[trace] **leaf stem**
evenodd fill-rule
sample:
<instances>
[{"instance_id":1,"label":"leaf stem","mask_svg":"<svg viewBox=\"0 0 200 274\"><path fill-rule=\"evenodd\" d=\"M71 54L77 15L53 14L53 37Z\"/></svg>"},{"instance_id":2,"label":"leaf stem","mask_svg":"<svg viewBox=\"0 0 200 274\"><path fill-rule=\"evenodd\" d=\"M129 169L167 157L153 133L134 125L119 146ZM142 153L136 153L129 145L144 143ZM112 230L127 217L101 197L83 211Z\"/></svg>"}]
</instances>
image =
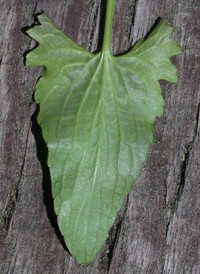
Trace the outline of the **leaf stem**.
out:
<instances>
[{"instance_id":1,"label":"leaf stem","mask_svg":"<svg viewBox=\"0 0 200 274\"><path fill-rule=\"evenodd\" d=\"M103 44L103 52L107 52L111 53L111 49L112 31L113 23L115 8L115 0L107 0L106 8L105 25L104 31Z\"/></svg>"}]
</instances>

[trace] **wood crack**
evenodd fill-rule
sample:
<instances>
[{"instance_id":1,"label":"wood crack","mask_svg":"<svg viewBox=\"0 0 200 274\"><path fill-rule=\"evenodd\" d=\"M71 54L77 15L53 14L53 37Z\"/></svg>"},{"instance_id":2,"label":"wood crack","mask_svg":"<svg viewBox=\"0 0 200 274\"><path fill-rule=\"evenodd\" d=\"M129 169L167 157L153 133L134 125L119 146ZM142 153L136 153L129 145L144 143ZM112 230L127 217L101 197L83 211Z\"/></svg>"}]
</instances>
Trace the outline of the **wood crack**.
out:
<instances>
[{"instance_id":1,"label":"wood crack","mask_svg":"<svg viewBox=\"0 0 200 274\"><path fill-rule=\"evenodd\" d=\"M200 107L200 103L197 108L196 121L195 121L193 138L192 139L189 143L185 145L184 150L183 160L181 164L181 169L180 180L177 185L177 191L175 195L174 203L172 207L172 215L174 215L177 210L178 206L182 196L185 184L186 177L187 173L188 164L191 153L196 137L198 133L199 115Z\"/></svg>"},{"instance_id":2,"label":"wood crack","mask_svg":"<svg viewBox=\"0 0 200 274\"><path fill-rule=\"evenodd\" d=\"M33 9L33 15L35 15L37 8L37 4L38 6L37 0Z\"/></svg>"},{"instance_id":3,"label":"wood crack","mask_svg":"<svg viewBox=\"0 0 200 274\"><path fill-rule=\"evenodd\" d=\"M194 128L194 132L193 143L195 138L198 134L198 128L199 124L200 112L200 104L199 102L198 106L196 118L196 123Z\"/></svg>"},{"instance_id":4,"label":"wood crack","mask_svg":"<svg viewBox=\"0 0 200 274\"><path fill-rule=\"evenodd\" d=\"M21 182L22 176L23 178L23 173L25 164L26 156L26 149L25 151L24 157L19 173L19 178L18 180L11 189L8 195L8 197L6 203L5 208L1 215L0 220L0 239L4 238L7 236L9 229L14 213L19 196L19 186ZM27 147L28 140L29 134L29 130L26 138L25 147Z\"/></svg>"},{"instance_id":5,"label":"wood crack","mask_svg":"<svg viewBox=\"0 0 200 274\"><path fill-rule=\"evenodd\" d=\"M119 219L116 225L115 224L111 230L111 242L109 246L108 247L107 258L108 262L107 264L106 273L109 273L110 267L111 269L112 262L114 258L114 252L116 248L117 244L121 234L121 230L124 220L126 212L128 207L129 201L129 197L128 195L124 203L122 208L118 214L118 217Z\"/></svg>"},{"instance_id":6,"label":"wood crack","mask_svg":"<svg viewBox=\"0 0 200 274\"><path fill-rule=\"evenodd\" d=\"M108 274L111 265L114 253L115 247L118 241L121 230L122 224L122 220L120 220L116 227L113 241L111 243L108 249L109 251L107 257L108 257L108 261L107 272Z\"/></svg>"},{"instance_id":7,"label":"wood crack","mask_svg":"<svg viewBox=\"0 0 200 274\"><path fill-rule=\"evenodd\" d=\"M16 197L18 196L17 193L18 193L16 188L12 190L11 189L8 195L8 196L4 210L1 215L0 220L0 239L5 238L8 232L10 223L12 218L13 213L15 208L15 204L17 199Z\"/></svg>"},{"instance_id":8,"label":"wood crack","mask_svg":"<svg viewBox=\"0 0 200 274\"><path fill-rule=\"evenodd\" d=\"M180 170L181 170L179 183L178 181L177 186L177 191L174 198L173 204L171 204L170 209L170 215L168 216L168 220L166 224L165 237L165 249L166 247L164 260L162 273L164 273L164 267L166 259L167 249L167 241L169 233L170 224L171 224L175 214L177 211L179 204L181 200L185 185L185 182L187 174L188 165L191 154L192 149L195 142L195 140L198 134L199 119L200 113L200 103L197 108L196 121L194 127L194 132L192 140L187 144L185 145L184 150L183 160L181 164ZM167 192L167 187L166 185L165 198L165 202L166 200ZM168 207L168 205L166 201L166 206Z\"/></svg>"},{"instance_id":9,"label":"wood crack","mask_svg":"<svg viewBox=\"0 0 200 274\"><path fill-rule=\"evenodd\" d=\"M135 0L133 4L133 8L132 21L130 26L128 40L131 46L132 44L133 46L133 41L132 28L134 28L135 23L135 19L137 11L137 5L139 1L137 0Z\"/></svg>"},{"instance_id":10,"label":"wood crack","mask_svg":"<svg viewBox=\"0 0 200 274\"><path fill-rule=\"evenodd\" d=\"M90 33L89 40L89 45L88 50L93 53L95 53L99 51L101 47L103 38L103 33L101 32L101 28L104 21L102 19L105 15L105 8L104 6L105 4L103 0L99 5L99 7L98 8L98 4L96 8L95 8L93 16L93 20L90 20L93 22L93 26ZM98 28L98 36L96 37L97 43L94 44L93 41L96 34Z\"/></svg>"}]
</instances>

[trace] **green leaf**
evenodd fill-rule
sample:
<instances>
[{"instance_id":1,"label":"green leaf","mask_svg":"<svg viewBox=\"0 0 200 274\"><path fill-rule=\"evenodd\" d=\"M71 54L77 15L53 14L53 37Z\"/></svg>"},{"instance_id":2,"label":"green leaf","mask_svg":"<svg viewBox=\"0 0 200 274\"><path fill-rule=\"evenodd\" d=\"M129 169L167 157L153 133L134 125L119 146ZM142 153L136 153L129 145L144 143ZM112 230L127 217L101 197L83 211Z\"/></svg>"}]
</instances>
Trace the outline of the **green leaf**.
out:
<instances>
[{"instance_id":1,"label":"green leaf","mask_svg":"<svg viewBox=\"0 0 200 274\"><path fill-rule=\"evenodd\" d=\"M42 129L43 136L48 146L48 165L50 169L55 210L58 217L58 224L67 246L74 257L82 264L88 264L93 261L107 238L109 230L113 223L117 213L130 190L133 182L139 175L153 139L152 132L155 118L162 115L164 103L158 81L162 79L177 83L176 68L171 64L169 57L180 54L181 50L174 41L169 38L173 29L161 21L150 35L146 39L138 41L132 50L122 56L114 56L110 53L108 31L102 50L96 54L91 54L62 33L45 15L39 15L38 19L41 25L34 26L26 32L38 42L39 46L28 53L26 62L27 66L45 66L44 73L37 83L36 88L35 100L40 106L38 121Z\"/></svg>"}]
</instances>

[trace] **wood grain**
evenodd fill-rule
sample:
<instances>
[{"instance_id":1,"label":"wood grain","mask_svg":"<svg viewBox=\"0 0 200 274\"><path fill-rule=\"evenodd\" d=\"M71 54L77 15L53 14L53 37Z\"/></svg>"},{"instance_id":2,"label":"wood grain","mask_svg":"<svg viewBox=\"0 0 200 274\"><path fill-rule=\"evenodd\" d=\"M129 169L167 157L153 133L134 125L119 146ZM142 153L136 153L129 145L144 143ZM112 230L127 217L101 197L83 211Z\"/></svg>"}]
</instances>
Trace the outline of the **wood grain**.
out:
<instances>
[{"instance_id":1,"label":"wood grain","mask_svg":"<svg viewBox=\"0 0 200 274\"><path fill-rule=\"evenodd\" d=\"M197 0L153 0L117 0L112 47L114 55L125 51L147 32L158 17L165 17L175 28L173 37L182 47L184 55L172 59L179 69L179 85L161 83L166 105L164 116L155 122L155 140L140 178L134 184L132 190L119 214L106 242L95 262L89 266L80 266L68 253L58 229L52 203L49 174L46 164L47 150L36 121L37 110L33 98L34 86L41 72L41 68L24 68L23 59L24 53L35 45L21 30L34 23L33 14L44 12L67 34L74 40L91 51L99 50L101 43L105 5L105 1L95 0L54 0L10 1L0 0L0 56L1 60L0 105L0 138L1 142L0 157L0 273L29 274L75 274L79 273L92 274L137 274L198 274L200 270L200 152L199 122L200 82L199 72L200 66L200 5Z\"/></svg>"}]
</instances>

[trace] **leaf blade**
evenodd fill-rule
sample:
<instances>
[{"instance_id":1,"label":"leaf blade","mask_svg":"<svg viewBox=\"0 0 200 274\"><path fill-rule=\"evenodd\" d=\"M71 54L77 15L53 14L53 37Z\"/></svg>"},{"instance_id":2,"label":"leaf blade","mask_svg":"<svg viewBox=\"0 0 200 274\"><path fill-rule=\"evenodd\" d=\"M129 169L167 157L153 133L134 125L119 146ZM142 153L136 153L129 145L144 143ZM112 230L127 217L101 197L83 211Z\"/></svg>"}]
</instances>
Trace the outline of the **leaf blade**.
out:
<instances>
[{"instance_id":1,"label":"leaf blade","mask_svg":"<svg viewBox=\"0 0 200 274\"><path fill-rule=\"evenodd\" d=\"M29 35L39 42L39 46L27 55L27 65L42 65L46 67L46 71L37 83L35 96L36 102L40 104L40 110L38 121L42 128L42 132L49 150L48 163L50 169L55 212L58 216L58 224L70 251L82 264L88 264L93 261L107 237L108 232L124 199L130 190L133 181L138 177L153 139L152 135L153 123L156 117L162 115L164 103L158 79L163 79L176 82L176 70L169 60L170 56L180 54L180 50L174 41L169 39L172 29L162 21L146 40L140 40L130 52L125 55L114 57L107 51L102 51L94 55L81 48L58 30L55 26L46 16L42 15L38 17L42 26L37 26L28 31ZM161 63L156 61L155 52L160 57Z\"/></svg>"}]
</instances>

